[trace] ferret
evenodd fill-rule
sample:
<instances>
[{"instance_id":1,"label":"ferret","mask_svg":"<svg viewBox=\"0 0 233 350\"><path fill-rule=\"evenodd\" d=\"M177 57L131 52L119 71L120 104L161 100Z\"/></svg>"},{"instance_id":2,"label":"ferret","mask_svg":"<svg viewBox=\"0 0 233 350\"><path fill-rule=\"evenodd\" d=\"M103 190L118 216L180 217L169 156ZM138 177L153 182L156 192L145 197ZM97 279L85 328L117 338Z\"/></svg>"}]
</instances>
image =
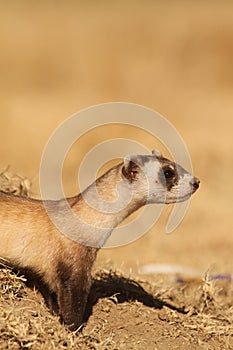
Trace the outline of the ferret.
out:
<instances>
[{"instance_id":1,"label":"ferret","mask_svg":"<svg viewBox=\"0 0 233 350\"><path fill-rule=\"evenodd\" d=\"M59 314L61 321L71 330L76 330L82 327L88 297L91 285L91 271L97 255L98 251L104 244L115 227L131 214L144 205L155 203L173 203L187 200L199 187L199 180L180 166L164 157L159 151L154 150L151 155L127 155L122 162L108 170L83 192L73 197L57 200L44 202L40 200L25 198L0 192L0 257L6 260L16 269L23 272L29 280L36 284L44 296L51 310ZM75 240L66 235L50 220L48 208L54 213L60 213L60 220L66 219L66 214L61 211L65 202L69 205L70 210L78 219L72 231Z\"/></svg>"}]
</instances>

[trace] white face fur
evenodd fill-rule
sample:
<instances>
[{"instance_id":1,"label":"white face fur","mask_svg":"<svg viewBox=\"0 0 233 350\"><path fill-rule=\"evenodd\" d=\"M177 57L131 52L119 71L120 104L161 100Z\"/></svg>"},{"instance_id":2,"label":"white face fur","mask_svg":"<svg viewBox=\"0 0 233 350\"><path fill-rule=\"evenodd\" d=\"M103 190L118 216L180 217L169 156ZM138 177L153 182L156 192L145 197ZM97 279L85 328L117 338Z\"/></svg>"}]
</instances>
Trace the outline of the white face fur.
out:
<instances>
[{"instance_id":1,"label":"white face fur","mask_svg":"<svg viewBox=\"0 0 233 350\"><path fill-rule=\"evenodd\" d=\"M122 171L123 175L129 180L136 197L144 196L144 200L148 203L166 203L166 204L185 201L199 188L199 180L189 173L179 165L165 158L157 151L152 151L152 155L145 156L141 155L135 155L127 156L124 161L124 165Z\"/></svg>"}]
</instances>

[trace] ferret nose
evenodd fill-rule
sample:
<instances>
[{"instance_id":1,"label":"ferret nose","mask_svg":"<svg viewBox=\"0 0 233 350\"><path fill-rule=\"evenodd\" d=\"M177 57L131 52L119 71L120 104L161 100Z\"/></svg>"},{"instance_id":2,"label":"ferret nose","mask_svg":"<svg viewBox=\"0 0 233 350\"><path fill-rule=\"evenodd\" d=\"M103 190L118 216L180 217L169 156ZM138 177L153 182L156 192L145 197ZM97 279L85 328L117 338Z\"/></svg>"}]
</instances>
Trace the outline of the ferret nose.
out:
<instances>
[{"instance_id":1,"label":"ferret nose","mask_svg":"<svg viewBox=\"0 0 233 350\"><path fill-rule=\"evenodd\" d=\"M197 178L193 178L193 179L190 183L192 186L194 191L195 191L199 188L200 180Z\"/></svg>"}]
</instances>

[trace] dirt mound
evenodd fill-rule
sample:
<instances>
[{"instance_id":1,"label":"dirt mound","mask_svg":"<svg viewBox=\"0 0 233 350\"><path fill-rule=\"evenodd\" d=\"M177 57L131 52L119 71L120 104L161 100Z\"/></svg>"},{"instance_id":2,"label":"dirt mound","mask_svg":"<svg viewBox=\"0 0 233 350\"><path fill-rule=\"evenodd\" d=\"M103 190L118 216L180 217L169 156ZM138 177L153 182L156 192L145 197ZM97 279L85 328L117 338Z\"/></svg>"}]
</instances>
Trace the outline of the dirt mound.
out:
<instances>
[{"instance_id":1,"label":"dirt mound","mask_svg":"<svg viewBox=\"0 0 233 350\"><path fill-rule=\"evenodd\" d=\"M100 1L57 1L1 1L0 40L1 46L0 67L1 127L0 168L5 168L7 164L33 179L32 196L39 197L39 172L41 155L53 131L71 115L80 110L99 103L114 101L126 101L144 105L162 113L177 129L187 145L193 162L194 174L201 179L201 188L193 198L186 216L173 235L163 235L169 213L164 212L156 226L140 239L119 249L102 249L98 256L94 283L87 313L87 324L80 333L69 333L59 322L57 318L49 313L40 294L26 288L23 279L4 267L0 271L0 349L163 349L233 349L232 330L232 284L230 280L193 279L182 283L163 275L140 276L136 274L128 278L127 271L140 269L147 264L182 265L202 273L209 269L216 275L232 274L233 268L232 203L233 183L230 175L233 171L232 155L233 143L232 133L233 87L233 1ZM163 152L167 149L147 131L125 125L107 125L92 130L75 142L67 155L63 168L64 190L67 195L73 195L79 191L77 184L77 171L87 153L103 141L123 138L140 143L150 150L156 147ZM9 169L0 175L0 189L26 196L24 179L9 173ZM120 267L124 273L115 272L115 266Z\"/></svg>"},{"instance_id":2,"label":"dirt mound","mask_svg":"<svg viewBox=\"0 0 233 350\"><path fill-rule=\"evenodd\" d=\"M42 297L38 292L25 287L24 278L13 273L10 269L3 266L0 272L1 287L0 292L0 349L7 349L137 349L233 349L233 332L232 283L228 281L195 281L184 283L175 283L166 278L156 277L156 283L151 283L138 277L130 278L126 277L119 272L107 271L102 270L95 273L94 280L87 311L87 325L79 332L70 332L61 324L56 316L51 315L45 305Z\"/></svg>"},{"instance_id":3,"label":"dirt mound","mask_svg":"<svg viewBox=\"0 0 233 350\"><path fill-rule=\"evenodd\" d=\"M233 314L232 299L233 287L231 279L214 280L207 276L204 280L195 277L191 280L173 279L169 276L162 276L158 274L144 279L136 275L128 277L120 272L109 269L97 269L94 274L93 284L89 298L86 314L86 323L82 330L71 333L59 322L59 318L49 312L40 293L25 286L26 279L19 274L15 274L2 259L1 261L0 278L0 349L47 349L125 349L218 349L233 349ZM30 191L30 181L6 170L0 173L0 188L11 193L28 196Z\"/></svg>"}]
</instances>

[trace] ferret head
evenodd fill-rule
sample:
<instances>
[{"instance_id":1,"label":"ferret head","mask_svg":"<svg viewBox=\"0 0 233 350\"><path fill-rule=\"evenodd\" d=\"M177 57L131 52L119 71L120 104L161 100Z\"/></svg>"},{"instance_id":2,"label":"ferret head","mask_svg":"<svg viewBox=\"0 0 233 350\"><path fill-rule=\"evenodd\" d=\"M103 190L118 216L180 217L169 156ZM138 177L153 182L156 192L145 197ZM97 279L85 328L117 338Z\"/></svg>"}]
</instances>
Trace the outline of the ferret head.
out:
<instances>
[{"instance_id":1,"label":"ferret head","mask_svg":"<svg viewBox=\"0 0 233 350\"><path fill-rule=\"evenodd\" d=\"M152 150L152 155L130 155L125 157L122 169L122 175L124 179L131 187L136 197L140 197L144 196L144 200L148 203L166 203L166 204L185 201L198 189L200 181L195 177L179 165L162 156L160 152L156 150Z\"/></svg>"}]
</instances>

